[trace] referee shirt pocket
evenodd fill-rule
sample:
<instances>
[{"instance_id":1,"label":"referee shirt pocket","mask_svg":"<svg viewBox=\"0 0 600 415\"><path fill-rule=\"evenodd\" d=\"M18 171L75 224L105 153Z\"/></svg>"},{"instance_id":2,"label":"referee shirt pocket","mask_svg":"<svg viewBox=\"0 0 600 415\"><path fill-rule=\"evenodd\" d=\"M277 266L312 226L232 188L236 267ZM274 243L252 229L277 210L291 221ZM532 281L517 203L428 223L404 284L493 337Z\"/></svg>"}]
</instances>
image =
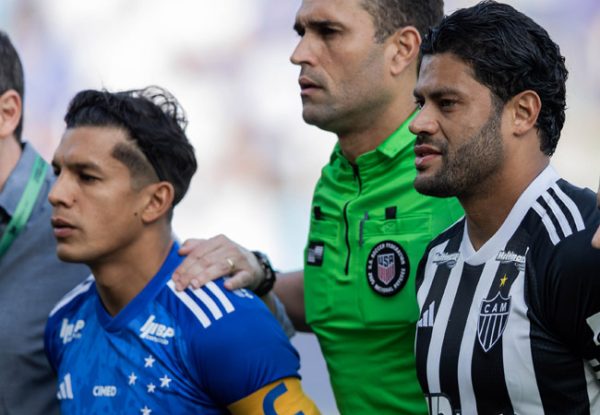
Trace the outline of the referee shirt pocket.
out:
<instances>
[{"instance_id":1,"label":"referee shirt pocket","mask_svg":"<svg viewBox=\"0 0 600 415\"><path fill-rule=\"evenodd\" d=\"M427 245L432 238L431 215L405 215L396 219L380 220L369 220L364 223L362 244L359 248L358 262L356 269L363 273L357 285L360 317L366 326L378 326L385 327L412 324L417 321L418 315L415 287L415 276L418 263Z\"/></svg>"}]
</instances>

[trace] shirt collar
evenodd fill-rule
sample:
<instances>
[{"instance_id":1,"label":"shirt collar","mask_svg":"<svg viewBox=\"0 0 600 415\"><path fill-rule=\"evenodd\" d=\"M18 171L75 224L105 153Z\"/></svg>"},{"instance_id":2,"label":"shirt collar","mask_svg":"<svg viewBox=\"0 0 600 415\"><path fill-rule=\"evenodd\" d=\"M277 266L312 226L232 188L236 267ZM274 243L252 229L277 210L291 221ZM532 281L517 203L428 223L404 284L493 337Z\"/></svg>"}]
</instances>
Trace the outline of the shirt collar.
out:
<instances>
[{"instance_id":1,"label":"shirt collar","mask_svg":"<svg viewBox=\"0 0 600 415\"><path fill-rule=\"evenodd\" d=\"M418 111L415 111L387 138L375 149L361 155L357 159L355 163L359 165L373 161L378 160L382 157L391 159L395 157L400 153L409 149L414 145L414 136L410 131L408 127ZM342 152L338 141L336 144L330 161L332 162L338 159L347 161Z\"/></svg>"}]
</instances>

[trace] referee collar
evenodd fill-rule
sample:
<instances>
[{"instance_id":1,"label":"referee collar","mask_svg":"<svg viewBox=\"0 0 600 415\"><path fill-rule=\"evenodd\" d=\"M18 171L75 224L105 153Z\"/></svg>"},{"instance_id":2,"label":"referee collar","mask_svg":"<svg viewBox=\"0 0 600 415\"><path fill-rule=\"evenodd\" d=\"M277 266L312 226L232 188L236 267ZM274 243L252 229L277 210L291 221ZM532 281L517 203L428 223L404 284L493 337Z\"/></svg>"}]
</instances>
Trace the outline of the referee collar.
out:
<instances>
[{"instance_id":1,"label":"referee collar","mask_svg":"<svg viewBox=\"0 0 600 415\"><path fill-rule=\"evenodd\" d=\"M360 155L356 160L355 164L361 167L380 163L382 159L390 159L395 158L399 154L405 152L413 152L415 137L410 131L408 127L416 115L418 111L415 111L387 138L375 149ZM330 161L330 164L337 160L341 160L343 164L351 164L342 153L339 141L335 146Z\"/></svg>"}]
</instances>

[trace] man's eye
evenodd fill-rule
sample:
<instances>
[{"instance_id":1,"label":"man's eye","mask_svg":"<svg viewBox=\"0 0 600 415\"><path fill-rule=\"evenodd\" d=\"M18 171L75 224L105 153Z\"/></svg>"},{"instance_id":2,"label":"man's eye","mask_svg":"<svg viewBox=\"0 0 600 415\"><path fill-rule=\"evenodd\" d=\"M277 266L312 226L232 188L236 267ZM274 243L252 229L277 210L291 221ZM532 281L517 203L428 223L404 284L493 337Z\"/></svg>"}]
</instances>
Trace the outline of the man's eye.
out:
<instances>
[{"instance_id":1,"label":"man's eye","mask_svg":"<svg viewBox=\"0 0 600 415\"><path fill-rule=\"evenodd\" d=\"M334 29L329 27L321 27L320 26L319 31L320 36L325 37L330 37L338 33L337 30Z\"/></svg>"},{"instance_id":2,"label":"man's eye","mask_svg":"<svg viewBox=\"0 0 600 415\"><path fill-rule=\"evenodd\" d=\"M455 100L445 99L439 101L439 106L446 109L452 107L456 102Z\"/></svg>"},{"instance_id":3,"label":"man's eye","mask_svg":"<svg viewBox=\"0 0 600 415\"><path fill-rule=\"evenodd\" d=\"M415 99L415 104L420 111L422 109L424 105L424 101L419 99Z\"/></svg>"},{"instance_id":4,"label":"man's eye","mask_svg":"<svg viewBox=\"0 0 600 415\"><path fill-rule=\"evenodd\" d=\"M98 180L98 178L90 175L81 173L79 176L80 180L87 183L93 182Z\"/></svg>"}]
</instances>

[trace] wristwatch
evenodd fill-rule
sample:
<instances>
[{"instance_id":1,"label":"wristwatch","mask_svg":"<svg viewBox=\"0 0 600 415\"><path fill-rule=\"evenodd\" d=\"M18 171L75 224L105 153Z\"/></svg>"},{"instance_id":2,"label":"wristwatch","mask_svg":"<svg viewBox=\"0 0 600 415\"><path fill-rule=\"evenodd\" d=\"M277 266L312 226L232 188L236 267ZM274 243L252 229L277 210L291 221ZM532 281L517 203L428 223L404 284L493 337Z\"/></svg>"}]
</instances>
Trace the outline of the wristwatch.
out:
<instances>
[{"instance_id":1,"label":"wristwatch","mask_svg":"<svg viewBox=\"0 0 600 415\"><path fill-rule=\"evenodd\" d=\"M263 253L259 251L252 251L257 260L261 267L266 277L261 281L257 287L252 290L257 296L261 297L269 293L272 289L275 283L276 279L276 274L272 267L270 262L267 256Z\"/></svg>"}]
</instances>

